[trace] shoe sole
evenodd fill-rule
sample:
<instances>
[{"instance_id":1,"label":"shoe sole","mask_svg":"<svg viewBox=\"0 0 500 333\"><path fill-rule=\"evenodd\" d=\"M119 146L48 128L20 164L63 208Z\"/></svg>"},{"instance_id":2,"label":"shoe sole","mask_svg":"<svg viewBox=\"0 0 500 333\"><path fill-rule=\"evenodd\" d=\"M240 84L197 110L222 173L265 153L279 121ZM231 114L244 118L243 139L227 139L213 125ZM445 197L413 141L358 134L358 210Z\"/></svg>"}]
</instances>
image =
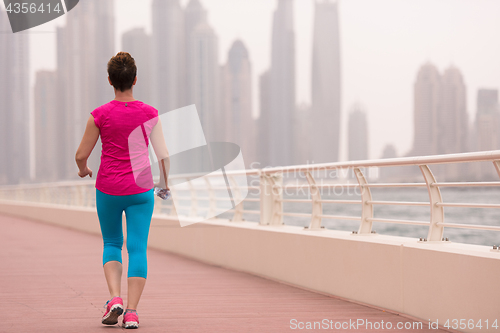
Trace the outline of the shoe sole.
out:
<instances>
[{"instance_id":1,"label":"shoe sole","mask_svg":"<svg viewBox=\"0 0 500 333\"><path fill-rule=\"evenodd\" d=\"M102 324L107 325L114 325L118 323L118 318L123 312L123 308L121 304L114 304L111 309L106 316L102 318Z\"/></svg>"},{"instance_id":2,"label":"shoe sole","mask_svg":"<svg viewBox=\"0 0 500 333\"><path fill-rule=\"evenodd\" d=\"M123 327L126 329L136 329L140 326L139 325L137 322L131 321L129 322L127 322L123 324Z\"/></svg>"}]
</instances>

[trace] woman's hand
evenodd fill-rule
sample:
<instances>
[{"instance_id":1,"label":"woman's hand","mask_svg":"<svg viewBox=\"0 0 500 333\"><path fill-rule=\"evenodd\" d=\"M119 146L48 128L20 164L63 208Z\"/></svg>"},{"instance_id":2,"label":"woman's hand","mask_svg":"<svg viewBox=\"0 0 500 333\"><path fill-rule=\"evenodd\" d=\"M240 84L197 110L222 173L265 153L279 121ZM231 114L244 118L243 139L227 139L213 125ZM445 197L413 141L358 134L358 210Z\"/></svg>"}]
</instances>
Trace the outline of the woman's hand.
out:
<instances>
[{"instance_id":1,"label":"woman's hand","mask_svg":"<svg viewBox=\"0 0 500 333\"><path fill-rule=\"evenodd\" d=\"M169 187L166 183L164 187L160 186L160 182L157 183L154 183L154 187L162 188L163 189L168 190L170 191Z\"/></svg>"},{"instance_id":2,"label":"woman's hand","mask_svg":"<svg viewBox=\"0 0 500 333\"><path fill-rule=\"evenodd\" d=\"M91 176L92 178L92 170L87 166L85 170L84 171L80 170L78 173L78 175L82 178L86 177L88 174L90 178Z\"/></svg>"}]
</instances>

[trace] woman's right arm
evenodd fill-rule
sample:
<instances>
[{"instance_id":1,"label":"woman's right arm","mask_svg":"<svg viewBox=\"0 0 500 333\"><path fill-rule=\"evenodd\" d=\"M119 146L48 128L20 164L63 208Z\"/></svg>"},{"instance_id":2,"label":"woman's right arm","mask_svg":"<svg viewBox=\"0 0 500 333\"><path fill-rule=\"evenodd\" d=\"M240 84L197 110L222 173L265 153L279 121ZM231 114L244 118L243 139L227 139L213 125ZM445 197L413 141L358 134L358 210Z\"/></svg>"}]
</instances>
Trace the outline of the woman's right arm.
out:
<instances>
[{"instance_id":1,"label":"woman's right arm","mask_svg":"<svg viewBox=\"0 0 500 333\"><path fill-rule=\"evenodd\" d=\"M154 126L150 136L150 140L153 146L154 151L158 161L160 172L160 184L154 185L164 189L169 189L168 184L168 176L170 168L170 159L169 154L164 137L162 129L161 121L159 118L157 124Z\"/></svg>"}]
</instances>

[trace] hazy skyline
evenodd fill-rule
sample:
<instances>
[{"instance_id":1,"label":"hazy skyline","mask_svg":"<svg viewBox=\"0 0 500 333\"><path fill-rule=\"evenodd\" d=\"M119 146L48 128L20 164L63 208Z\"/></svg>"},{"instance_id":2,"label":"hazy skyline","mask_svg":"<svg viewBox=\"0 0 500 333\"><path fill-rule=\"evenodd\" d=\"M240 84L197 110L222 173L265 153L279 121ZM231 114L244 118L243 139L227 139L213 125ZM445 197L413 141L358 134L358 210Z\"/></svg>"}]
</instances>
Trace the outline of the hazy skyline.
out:
<instances>
[{"instance_id":1,"label":"hazy skyline","mask_svg":"<svg viewBox=\"0 0 500 333\"><path fill-rule=\"evenodd\" d=\"M399 155L407 153L413 144L413 86L418 70L423 63L430 61L441 71L453 64L461 70L467 91L467 110L470 121L475 118L477 90L481 88L500 89L500 46L497 42L497 34L500 30L500 1L488 0L420 0L410 1L388 0L348 0L339 3L342 80L342 116L340 152L340 160L347 159L347 118L349 106L358 101L365 105L369 119L370 145L370 157L379 158L386 143L394 143ZM219 64L226 63L228 51L235 38L241 38L248 48L253 70L253 98L254 114L258 112L258 77L270 66L271 32L272 16L278 1L262 0L200 0L208 12L208 19L219 38ZM313 14L314 5L313 0L296 0L294 15L297 51L297 103L311 103L311 69ZM65 16L31 30L31 92L34 82L34 72L43 69L55 69L55 26L65 25ZM147 32L151 33L151 0L120 0L116 5L116 52L121 46L121 35L132 28L144 26ZM186 6L187 0L181 0L182 5Z\"/></svg>"}]
</instances>

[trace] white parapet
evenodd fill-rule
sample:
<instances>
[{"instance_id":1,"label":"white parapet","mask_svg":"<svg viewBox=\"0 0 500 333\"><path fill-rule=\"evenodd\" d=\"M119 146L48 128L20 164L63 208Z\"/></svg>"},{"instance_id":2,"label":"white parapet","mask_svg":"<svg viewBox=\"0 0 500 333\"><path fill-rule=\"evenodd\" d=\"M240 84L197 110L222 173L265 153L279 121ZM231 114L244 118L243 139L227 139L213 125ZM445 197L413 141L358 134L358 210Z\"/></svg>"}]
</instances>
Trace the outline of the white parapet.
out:
<instances>
[{"instance_id":1,"label":"white parapet","mask_svg":"<svg viewBox=\"0 0 500 333\"><path fill-rule=\"evenodd\" d=\"M250 222L232 222L221 219L212 219L181 228L176 217L154 216L149 238L150 247L179 254L209 263L249 273L324 293L387 309L418 318L424 323L439 321L440 326L453 319L484 323L481 332L497 332L497 329L485 329L484 321L489 320L490 325L497 318L500 322L499 309L500 290L498 283L500 272L500 252L492 251L489 247L445 242L420 242L416 239L374 234L352 234L347 232L328 230L305 230L299 227L283 225L262 225ZM96 234L100 233L97 215L94 209L67 207L43 204L0 201L0 213L38 220ZM476 329L464 328L463 332L476 332Z\"/></svg>"}]
</instances>

